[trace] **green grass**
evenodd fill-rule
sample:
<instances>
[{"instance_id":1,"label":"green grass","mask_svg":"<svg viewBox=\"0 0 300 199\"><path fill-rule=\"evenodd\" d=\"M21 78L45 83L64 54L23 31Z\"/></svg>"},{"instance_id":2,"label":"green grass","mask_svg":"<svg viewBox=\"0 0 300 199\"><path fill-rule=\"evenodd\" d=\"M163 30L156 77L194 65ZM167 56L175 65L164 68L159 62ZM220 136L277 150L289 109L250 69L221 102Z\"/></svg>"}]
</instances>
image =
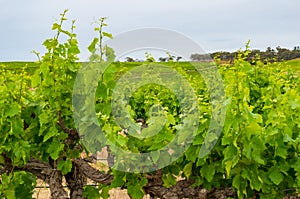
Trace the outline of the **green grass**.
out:
<instances>
[{"instance_id":1,"label":"green grass","mask_svg":"<svg viewBox=\"0 0 300 199\"><path fill-rule=\"evenodd\" d=\"M33 74L37 67L39 66L38 63L34 62L21 62L15 61L17 62L0 62L0 69L4 69L5 68L6 70L10 70L21 71L24 67L25 69L29 74Z\"/></svg>"},{"instance_id":2,"label":"green grass","mask_svg":"<svg viewBox=\"0 0 300 199\"><path fill-rule=\"evenodd\" d=\"M25 70L30 74L32 74L39 65L38 63L34 62L23 62L17 61L15 62L0 62L0 69L4 68L8 70L16 70L16 71L20 70L21 71L25 66ZM198 64L200 63L196 62L192 64L189 62L158 62L157 64L169 65L170 66L180 67L190 74L197 73L194 68L193 64ZM281 68L289 68L289 70L292 70L296 72L300 72L300 59L295 59L297 60L293 60L271 64L269 66L271 67L276 65L280 65ZM139 65L145 64L145 62L116 62L115 65L120 66L128 68L128 69L133 68Z\"/></svg>"},{"instance_id":3,"label":"green grass","mask_svg":"<svg viewBox=\"0 0 300 199\"><path fill-rule=\"evenodd\" d=\"M296 60L292 60L284 62L282 63L286 63L287 66L290 66L290 69L296 72L300 72L300 59L294 59Z\"/></svg>"}]
</instances>

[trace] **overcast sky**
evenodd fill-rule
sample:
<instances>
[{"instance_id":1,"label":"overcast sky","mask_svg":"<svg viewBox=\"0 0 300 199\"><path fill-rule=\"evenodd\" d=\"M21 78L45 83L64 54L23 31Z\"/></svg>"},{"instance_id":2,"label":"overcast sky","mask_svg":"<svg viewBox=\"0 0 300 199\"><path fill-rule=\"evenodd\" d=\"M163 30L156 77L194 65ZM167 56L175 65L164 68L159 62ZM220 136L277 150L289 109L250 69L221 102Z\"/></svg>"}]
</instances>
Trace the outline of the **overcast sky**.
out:
<instances>
[{"instance_id":1,"label":"overcast sky","mask_svg":"<svg viewBox=\"0 0 300 199\"><path fill-rule=\"evenodd\" d=\"M82 52L80 58L85 61L88 55L86 48L95 35L92 22L97 19L104 16L110 17L107 21L109 25L106 30L114 35L134 29L148 27L155 27L164 28L180 32L194 40L207 52L220 51L234 51L244 46L247 40L251 39L251 48L264 50L269 46L274 48L278 46L289 48L300 45L300 0L294 0L181 0L60 0L0 0L0 61L20 60L36 60L36 56L29 52L33 50L44 52L42 42L47 38L51 37L55 34L51 29L52 23L56 21L64 9L70 9L66 17L71 20L76 19L78 38Z\"/></svg>"}]
</instances>

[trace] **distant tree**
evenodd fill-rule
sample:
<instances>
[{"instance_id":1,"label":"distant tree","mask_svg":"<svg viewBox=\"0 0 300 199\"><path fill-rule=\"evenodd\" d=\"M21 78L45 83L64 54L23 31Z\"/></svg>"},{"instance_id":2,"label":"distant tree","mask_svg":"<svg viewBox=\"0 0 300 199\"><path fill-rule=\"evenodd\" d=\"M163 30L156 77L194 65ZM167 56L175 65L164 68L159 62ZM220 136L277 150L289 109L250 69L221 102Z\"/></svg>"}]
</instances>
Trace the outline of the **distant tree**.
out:
<instances>
[{"instance_id":1,"label":"distant tree","mask_svg":"<svg viewBox=\"0 0 300 199\"><path fill-rule=\"evenodd\" d=\"M170 62L174 61L175 57L176 59L177 62L183 58L180 56L176 57L177 56L170 56L168 57L159 57L159 61L162 62Z\"/></svg>"},{"instance_id":2,"label":"distant tree","mask_svg":"<svg viewBox=\"0 0 300 199\"><path fill-rule=\"evenodd\" d=\"M261 51L256 49L252 50L251 51L247 58L246 57L246 61L250 62L251 64L255 64L257 60L261 55Z\"/></svg>"},{"instance_id":3,"label":"distant tree","mask_svg":"<svg viewBox=\"0 0 300 199\"><path fill-rule=\"evenodd\" d=\"M190 57L192 61L206 61L211 60L211 55L209 54L199 54L195 53L197 54L192 54ZM212 56L214 56L213 53Z\"/></svg>"},{"instance_id":4,"label":"distant tree","mask_svg":"<svg viewBox=\"0 0 300 199\"><path fill-rule=\"evenodd\" d=\"M295 46L293 50L292 51L292 59L300 58L300 46Z\"/></svg>"},{"instance_id":5,"label":"distant tree","mask_svg":"<svg viewBox=\"0 0 300 199\"><path fill-rule=\"evenodd\" d=\"M275 50L270 47L268 47L265 52L261 52L261 56L260 56L262 61L266 63L267 62L272 62L277 61L277 54Z\"/></svg>"},{"instance_id":6,"label":"distant tree","mask_svg":"<svg viewBox=\"0 0 300 199\"><path fill-rule=\"evenodd\" d=\"M165 57L160 57L159 60L161 62L166 62L167 60L167 58Z\"/></svg>"},{"instance_id":7,"label":"distant tree","mask_svg":"<svg viewBox=\"0 0 300 199\"><path fill-rule=\"evenodd\" d=\"M286 49L287 48L282 48L279 46L277 47L276 48L277 52L277 56L279 61L290 60L292 56L291 57L291 53L290 50Z\"/></svg>"},{"instance_id":8,"label":"distant tree","mask_svg":"<svg viewBox=\"0 0 300 199\"><path fill-rule=\"evenodd\" d=\"M135 60L134 59L130 57L126 57L126 62L135 62Z\"/></svg>"},{"instance_id":9,"label":"distant tree","mask_svg":"<svg viewBox=\"0 0 300 199\"><path fill-rule=\"evenodd\" d=\"M176 59L177 62L181 59L183 58L180 56L179 55Z\"/></svg>"}]
</instances>

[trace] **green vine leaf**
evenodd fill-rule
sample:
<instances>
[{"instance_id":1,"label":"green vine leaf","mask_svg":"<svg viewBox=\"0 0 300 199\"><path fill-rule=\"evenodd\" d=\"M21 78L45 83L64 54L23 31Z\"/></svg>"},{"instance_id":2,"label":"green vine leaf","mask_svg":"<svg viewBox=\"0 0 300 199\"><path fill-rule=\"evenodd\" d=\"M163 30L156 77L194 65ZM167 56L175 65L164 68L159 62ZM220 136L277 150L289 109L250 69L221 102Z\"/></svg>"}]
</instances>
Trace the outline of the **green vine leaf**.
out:
<instances>
[{"instance_id":1,"label":"green vine leaf","mask_svg":"<svg viewBox=\"0 0 300 199\"><path fill-rule=\"evenodd\" d=\"M65 145L61 143L56 140L54 140L49 146L48 150L47 148L47 153L49 153L49 154L53 160L57 160L61 151L63 150L64 146Z\"/></svg>"},{"instance_id":2,"label":"green vine leaf","mask_svg":"<svg viewBox=\"0 0 300 199\"><path fill-rule=\"evenodd\" d=\"M72 161L69 159L65 160L61 160L59 161L57 166L58 170L60 170L61 171L63 175L65 175L70 172L71 172L72 168Z\"/></svg>"}]
</instances>

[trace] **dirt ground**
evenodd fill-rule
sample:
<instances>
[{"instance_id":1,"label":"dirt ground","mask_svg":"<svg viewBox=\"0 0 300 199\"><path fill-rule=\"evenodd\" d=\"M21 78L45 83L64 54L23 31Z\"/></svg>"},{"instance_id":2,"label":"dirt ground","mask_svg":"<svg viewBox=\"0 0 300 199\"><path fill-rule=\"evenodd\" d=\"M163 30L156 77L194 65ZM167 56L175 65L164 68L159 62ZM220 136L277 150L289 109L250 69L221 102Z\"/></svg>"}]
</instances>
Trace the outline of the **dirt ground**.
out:
<instances>
[{"instance_id":1,"label":"dirt ground","mask_svg":"<svg viewBox=\"0 0 300 199\"><path fill-rule=\"evenodd\" d=\"M130 199L128 195L126 190L114 189L110 191L110 199ZM37 199L50 199L50 193L49 189L45 188L38 188L40 189L36 189L34 194L33 197ZM145 196L143 199L149 199L150 197Z\"/></svg>"},{"instance_id":2,"label":"dirt ground","mask_svg":"<svg viewBox=\"0 0 300 199\"><path fill-rule=\"evenodd\" d=\"M47 188L45 188L49 186L47 184L40 180L39 179L37 184L38 188L35 189L35 193L33 195L34 198L39 199L50 199L50 190ZM108 155L107 152L108 151L104 148L101 152L98 152L96 156L97 160L97 161L93 166L98 169L106 171L108 169L106 161L105 161ZM128 195L126 190L117 189L113 189L109 192L110 194L110 199L130 199L130 197ZM82 153L81 157L83 158L87 156L85 153ZM148 199L151 197L146 196L142 199ZM92 181L88 181L88 184L94 184ZM68 191L67 188L66 191ZM41 187L46 187L44 188Z\"/></svg>"}]
</instances>

